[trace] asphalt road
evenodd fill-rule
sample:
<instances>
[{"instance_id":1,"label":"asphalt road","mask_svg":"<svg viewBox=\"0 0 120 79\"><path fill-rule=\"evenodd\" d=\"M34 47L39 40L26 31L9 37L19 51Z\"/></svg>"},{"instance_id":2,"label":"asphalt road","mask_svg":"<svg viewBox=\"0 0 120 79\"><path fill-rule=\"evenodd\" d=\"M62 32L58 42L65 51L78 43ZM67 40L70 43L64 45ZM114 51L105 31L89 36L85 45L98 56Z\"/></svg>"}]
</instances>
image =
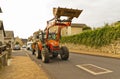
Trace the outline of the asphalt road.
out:
<instances>
[{"instance_id":1,"label":"asphalt road","mask_svg":"<svg viewBox=\"0 0 120 79\"><path fill-rule=\"evenodd\" d=\"M33 55L32 55L30 51L27 51L27 54L29 54L30 58L34 61L40 66L42 66L45 70L51 77L51 79L120 79L120 59L106 58L104 57L94 56L79 54L70 53L70 57L68 61L62 61L59 57L55 59L51 59L50 61L51 62L47 64L43 63L42 62L40 59L35 59L37 58ZM92 68L88 66L89 69L87 70L83 68L79 68L78 65L83 67L84 65L88 65L96 67L97 68ZM92 72L88 70L91 69L97 73L101 71L105 71L105 74L104 72L99 74L90 73Z\"/></svg>"}]
</instances>

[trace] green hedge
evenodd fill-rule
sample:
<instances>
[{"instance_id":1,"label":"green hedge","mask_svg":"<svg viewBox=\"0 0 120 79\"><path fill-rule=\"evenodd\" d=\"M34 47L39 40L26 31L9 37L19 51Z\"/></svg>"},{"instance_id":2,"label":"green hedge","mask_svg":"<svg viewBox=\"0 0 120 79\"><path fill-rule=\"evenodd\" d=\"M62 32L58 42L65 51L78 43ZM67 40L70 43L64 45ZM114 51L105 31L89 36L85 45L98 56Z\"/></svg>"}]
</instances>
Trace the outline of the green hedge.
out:
<instances>
[{"instance_id":1,"label":"green hedge","mask_svg":"<svg viewBox=\"0 0 120 79\"><path fill-rule=\"evenodd\" d=\"M100 29L86 31L82 33L76 35L63 37L61 39L61 43L69 43L80 44L93 47L101 47L109 44L113 41L118 39L119 37L120 39L120 23L116 25L110 25L112 26L106 25L102 28L98 28Z\"/></svg>"}]
</instances>

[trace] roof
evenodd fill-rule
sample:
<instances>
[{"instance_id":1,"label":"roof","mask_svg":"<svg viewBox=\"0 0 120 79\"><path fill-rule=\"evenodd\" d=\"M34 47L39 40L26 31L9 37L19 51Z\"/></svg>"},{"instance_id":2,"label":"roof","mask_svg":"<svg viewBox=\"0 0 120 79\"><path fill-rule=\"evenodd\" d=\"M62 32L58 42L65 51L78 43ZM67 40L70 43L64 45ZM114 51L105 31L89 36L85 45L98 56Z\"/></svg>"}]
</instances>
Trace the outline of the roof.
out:
<instances>
[{"instance_id":1,"label":"roof","mask_svg":"<svg viewBox=\"0 0 120 79\"><path fill-rule=\"evenodd\" d=\"M14 38L14 32L12 31L5 31L6 35L6 38Z\"/></svg>"},{"instance_id":2,"label":"roof","mask_svg":"<svg viewBox=\"0 0 120 79\"><path fill-rule=\"evenodd\" d=\"M0 6L0 13L2 13L2 10Z\"/></svg>"},{"instance_id":3,"label":"roof","mask_svg":"<svg viewBox=\"0 0 120 79\"><path fill-rule=\"evenodd\" d=\"M0 30L3 30L4 34L4 36L6 36L3 24L3 21L0 20Z\"/></svg>"},{"instance_id":4,"label":"roof","mask_svg":"<svg viewBox=\"0 0 120 79\"><path fill-rule=\"evenodd\" d=\"M73 23L72 22L71 27L82 27L83 29L83 27L88 25L84 24Z\"/></svg>"},{"instance_id":5,"label":"roof","mask_svg":"<svg viewBox=\"0 0 120 79\"><path fill-rule=\"evenodd\" d=\"M27 39L22 39L23 43L27 43Z\"/></svg>"}]
</instances>

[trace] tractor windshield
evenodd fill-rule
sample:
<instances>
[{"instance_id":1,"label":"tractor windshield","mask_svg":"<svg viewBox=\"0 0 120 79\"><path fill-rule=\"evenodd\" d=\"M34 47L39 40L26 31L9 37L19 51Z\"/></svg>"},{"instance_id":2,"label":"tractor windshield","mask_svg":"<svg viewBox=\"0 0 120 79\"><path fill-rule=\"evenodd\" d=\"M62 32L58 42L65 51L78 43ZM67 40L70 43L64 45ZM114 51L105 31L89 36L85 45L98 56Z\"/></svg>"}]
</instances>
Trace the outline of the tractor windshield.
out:
<instances>
[{"instance_id":1,"label":"tractor windshield","mask_svg":"<svg viewBox=\"0 0 120 79\"><path fill-rule=\"evenodd\" d=\"M55 40L56 38L56 34L54 33L49 33L49 35L48 39L50 39Z\"/></svg>"}]
</instances>

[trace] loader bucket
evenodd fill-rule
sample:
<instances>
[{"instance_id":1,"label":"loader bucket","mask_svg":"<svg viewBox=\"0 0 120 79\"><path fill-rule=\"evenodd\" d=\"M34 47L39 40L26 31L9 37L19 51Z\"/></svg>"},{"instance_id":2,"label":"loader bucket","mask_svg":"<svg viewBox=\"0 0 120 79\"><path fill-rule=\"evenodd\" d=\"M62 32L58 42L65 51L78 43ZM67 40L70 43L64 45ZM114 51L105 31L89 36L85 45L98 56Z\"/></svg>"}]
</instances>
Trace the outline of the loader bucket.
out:
<instances>
[{"instance_id":1,"label":"loader bucket","mask_svg":"<svg viewBox=\"0 0 120 79\"><path fill-rule=\"evenodd\" d=\"M63 8L57 7L59 8L53 8L53 15L58 18L62 17L60 16L65 16L70 18L74 18L74 17L78 18L82 11L83 10L73 9Z\"/></svg>"}]
</instances>

